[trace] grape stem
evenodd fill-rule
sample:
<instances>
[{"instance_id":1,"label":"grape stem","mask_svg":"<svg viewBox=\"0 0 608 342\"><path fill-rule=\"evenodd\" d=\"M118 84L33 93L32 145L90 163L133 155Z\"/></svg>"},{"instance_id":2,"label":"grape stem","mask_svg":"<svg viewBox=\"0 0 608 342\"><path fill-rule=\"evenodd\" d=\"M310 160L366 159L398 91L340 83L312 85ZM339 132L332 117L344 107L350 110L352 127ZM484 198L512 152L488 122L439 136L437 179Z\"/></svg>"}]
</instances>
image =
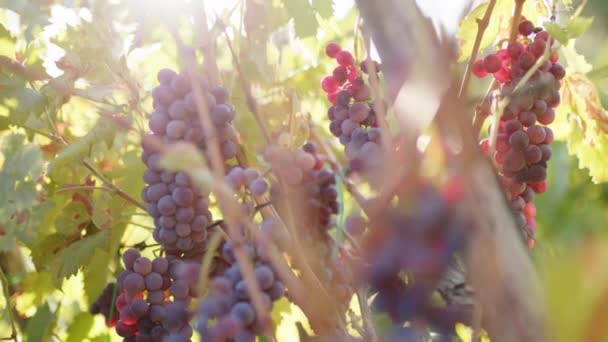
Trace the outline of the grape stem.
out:
<instances>
[{"instance_id":1,"label":"grape stem","mask_svg":"<svg viewBox=\"0 0 608 342\"><path fill-rule=\"evenodd\" d=\"M477 58L479 51L482 39L488 25L494 8L497 0L490 0L487 8L482 19L477 19L478 28L470 58L466 68L464 76L462 80L459 92L458 97L461 98L466 94L467 88L471 77L473 66Z\"/></svg>"},{"instance_id":2,"label":"grape stem","mask_svg":"<svg viewBox=\"0 0 608 342\"><path fill-rule=\"evenodd\" d=\"M0 338L0 340L12 340L16 342L18 341L18 335L14 319L13 318L13 309L11 308L10 299L9 284L7 279L2 268L0 268L0 280L2 283L3 292L7 305L7 313L10 325L11 325L11 335L7 337Z\"/></svg>"},{"instance_id":3,"label":"grape stem","mask_svg":"<svg viewBox=\"0 0 608 342\"><path fill-rule=\"evenodd\" d=\"M515 4L514 13L512 18L511 29L510 33L509 40L510 43L515 41L517 37L520 20L525 0L515 0Z\"/></svg>"},{"instance_id":4,"label":"grape stem","mask_svg":"<svg viewBox=\"0 0 608 342\"><path fill-rule=\"evenodd\" d=\"M106 186L112 190L121 197L132 204L141 209L147 211L147 208L140 202L135 199L107 178L98 170L87 161L83 160L82 163L87 169L103 182L105 186Z\"/></svg>"}]
</instances>

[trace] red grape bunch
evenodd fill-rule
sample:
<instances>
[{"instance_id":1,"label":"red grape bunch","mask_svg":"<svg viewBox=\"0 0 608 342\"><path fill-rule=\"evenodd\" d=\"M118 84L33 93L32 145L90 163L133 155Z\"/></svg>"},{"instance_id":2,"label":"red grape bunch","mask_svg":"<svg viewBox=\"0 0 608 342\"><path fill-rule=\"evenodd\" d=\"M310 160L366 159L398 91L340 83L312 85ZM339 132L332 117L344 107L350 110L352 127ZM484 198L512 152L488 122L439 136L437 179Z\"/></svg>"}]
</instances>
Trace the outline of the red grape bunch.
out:
<instances>
[{"instance_id":1,"label":"red grape bunch","mask_svg":"<svg viewBox=\"0 0 608 342\"><path fill-rule=\"evenodd\" d=\"M328 116L331 122L329 128L331 133L338 138L345 147L345 151L349 160L357 159L368 163L372 163L372 156L380 156L380 132L371 96L371 90L361 75L369 73L368 67L369 63L373 63L376 73L381 69L377 62L369 60L364 60L357 66L351 53L343 49L335 43L331 43L326 46L326 54L330 57L335 59L338 65L333 71L331 75L324 77L321 82L321 87L327 94L328 100L333 104L328 111ZM368 76L377 78L377 74Z\"/></svg>"},{"instance_id":2,"label":"red grape bunch","mask_svg":"<svg viewBox=\"0 0 608 342\"><path fill-rule=\"evenodd\" d=\"M510 96L511 100L500 118L495 153L492 157L495 161L518 226L526 235L529 245L533 246L536 227L535 217L536 209L532 202L535 193L542 193L546 190L547 162L551 157L550 145L553 140L553 131L547 126L555 120L555 108L560 104L560 81L565 77L565 69L557 63L558 57L555 53L537 69L527 83L516 89L518 83L543 55L548 44L552 45L555 41L541 28L537 28L528 20L522 19L519 26L519 35L517 40L508 44L508 46L475 62L473 71L476 76L483 77L491 73L500 86L500 91L503 96ZM489 153L489 139L484 139L480 143L485 153Z\"/></svg>"}]
</instances>

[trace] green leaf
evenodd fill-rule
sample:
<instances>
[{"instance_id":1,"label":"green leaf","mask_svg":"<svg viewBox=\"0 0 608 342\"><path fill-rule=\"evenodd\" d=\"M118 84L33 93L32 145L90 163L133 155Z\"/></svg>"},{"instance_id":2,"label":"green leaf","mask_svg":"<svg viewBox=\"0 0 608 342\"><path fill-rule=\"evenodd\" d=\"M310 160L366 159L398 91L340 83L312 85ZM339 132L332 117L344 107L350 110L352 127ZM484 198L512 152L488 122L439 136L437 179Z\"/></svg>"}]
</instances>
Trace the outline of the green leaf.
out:
<instances>
[{"instance_id":1,"label":"green leaf","mask_svg":"<svg viewBox=\"0 0 608 342\"><path fill-rule=\"evenodd\" d=\"M296 36L303 38L317 34L316 33L319 25L313 9L308 0L286 0L284 4L289 16L293 18L294 22Z\"/></svg>"},{"instance_id":2,"label":"green leaf","mask_svg":"<svg viewBox=\"0 0 608 342\"><path fill-rule=\"evenodd\" d=\"M111 258L110 254L106 251L99 248L96 248L92 257L88 263L83 268L84 290L90 303L95 301L105 287L107 282L107 278L110 270L109 265Z\"/></svg>"},{"instance_id":3,"label":"green leaf","mask_svg":"<svg viewBox=\"0 0 608 342\"><path fill-rule=\"evenodd\" d=\"M81 267L89 263L95 252L95 249L104 245L109 241L109 230L105 230L71 244L65 248L58 254L53 263L51 270L55 284L60 284L62 279L76 274Z\"/></svg>"},{"instance_id":4,"label":"green leaf","mask_svg":"<svg viewBox=\"0 0 608 342\"><path fill-rule=\"evenodd\" d=\"M111 146L115 136L115 126L107 120L100 119L94 127L85 135L65 148L57 155L55 159L50 162L48 168L50 177L54 179L59 178L62 170L66 170L64 168L72 163L80 163L87 157L90 155L95 146L104 143L107 147Z\"/></svg>"},{"instance_id":5,"label":"green leaf","mask_svg":"<svg viewBox=\"0 0 608 342\"><path fill-rule=\"evenodd\" d=\"M596 183L608 181L608 169L605 165L605 157L608 153L608 111L602 107L595 85L584 74L589 71L591 67L582 56L577 53L574 48L574 43L572 39L568 45L561 48L567 64L567 76L562 80L561 97L561 104L557 109L557 117L554 123L556 139L566 141L569 153L578 157L579 167L588 169L593 182Z\"/></svg>"},{"instance_id":6,"label":"green leaf","mask_svg":"<svg viewBox=\"0 0 608 342\"><path fill-rule=\"evenodd\" d=\"M460 55L458 61L462 62L466 60L470 57L474 43L478 30L478 20L482 19L488 7L488 3L486 2L478 6L465 17L461 24L457 35L460 45ZM501 22L504 20L500 14L502 8L507 1L496 1L496 3L491 17L480 44L480 50L481 50L489 46L497 37L501 26Z\"/></svg>"},{"instance_id":7,"label":"green leaf","mask_svg":"<svg viewBox=\"0 0 608 342\"><path fill-rule=\"evenodd\" d=\"M67 236L79 235L82 230L87 226L90 221L90 217L84 204L79 201L71 201L58 215L55 221L55 226L58 233Z\"/></svg>"},{"instance_id":8,"label":"green leaf","mask_svg":"<svg viewBox=\"0 0 608 342\"><path fill-rule=\"evenodd\" d=\"M51 328L56 318L54 314L50 309L48 303L45 306L39 307L35 315L29 320L27 325L26 330L27 341L47 341L48 337L51 333Z\"/></svg>"},{"instance_id":9,"label":"green leaf","mask_svg":"<svg viewBox=\"0 0 608 342\"><path fill-rule=\"evenodd\" d=\"M593 21L593 18L575 17L568 20L564 25L560 25L556 23L552 22L545 22L544 25L547 31L558 41L563 44L567 44L570 39L574 39L580 37L583 33L587 31Z\"/></svg>"},{"instance_id":10,"label":"green leaf","mask_svg":"<svg viewBox=\"0 0 608 342\"><path fill-rule=\"evenodd\" d=\"M333 1L329 0L312 0L312 6L313 8L321 17L326 19L331 17L333 14Z\"/></svg>"},{"instance_id":11,"label":"green leaf","mask_svg":"<svg viewBox=\"0 0 608 342\"><path fill-rule=\"evenodd\" d=\"M0 213L7 211L23 210L31 207L37 203L36 200L37 193L36 186L36 182L42 173L42 163L43 165L42 153L37 145L26 143L26 137L22 134L13 133L2 139L1 152L5 159L0 168ZM0 214L0 221L2 217Z\"/></svg>"},{"instance_id":12,"label":"green leaf","mask_svg":"<svg viewBox=\"0 0 608 342\"><path fill-rule=\"evenodd\" d=\"M93 326L94 322L94 317L87 312L81 312L74 318L72 322L67 331L67 335L66 342L77 342L84 341L88 336L90 331Z\"/></svg>"}]
</instances>

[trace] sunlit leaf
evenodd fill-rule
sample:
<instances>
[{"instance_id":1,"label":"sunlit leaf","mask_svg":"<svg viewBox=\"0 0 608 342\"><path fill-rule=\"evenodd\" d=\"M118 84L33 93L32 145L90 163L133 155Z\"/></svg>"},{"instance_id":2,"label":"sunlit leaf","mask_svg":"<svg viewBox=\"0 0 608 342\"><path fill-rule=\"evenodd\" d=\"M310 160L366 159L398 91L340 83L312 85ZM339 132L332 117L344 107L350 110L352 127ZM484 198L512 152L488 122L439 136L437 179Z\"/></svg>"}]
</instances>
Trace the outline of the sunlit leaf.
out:
<instances>
[{"instance_id":1,"label":"sunlit leaf","mask_svg":"<svg viewBox=\"0 0 608 342\"><path fill-rule=\"evenodd\" d=\"M77 342L82 341L86 339L94 323L94 319L92 315L87 312L80 312L73 320L67 331L67 335L66 342Z\"/></svg>"},{"instance_id":2,"label":"sunlit leaf","mask_svg":"<svg viewBox=\"0 0 608 342\"><path fill-rule=\"evenodd\" d=\"M316 34L318 23L313 10L308 0L286 0L284 3L289 15L293 18L294 22L296 35L301 38L304 38Z\"/></svg>"}]
</instances>

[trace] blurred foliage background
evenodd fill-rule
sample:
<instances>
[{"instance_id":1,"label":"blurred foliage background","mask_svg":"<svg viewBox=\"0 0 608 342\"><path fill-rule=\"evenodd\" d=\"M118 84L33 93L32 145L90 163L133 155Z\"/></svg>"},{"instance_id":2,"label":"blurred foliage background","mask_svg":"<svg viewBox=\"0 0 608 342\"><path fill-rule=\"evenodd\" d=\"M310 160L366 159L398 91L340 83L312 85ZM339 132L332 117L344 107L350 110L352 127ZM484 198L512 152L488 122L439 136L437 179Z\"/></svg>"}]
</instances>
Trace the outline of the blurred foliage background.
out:
<instances>
[{"instance_id":1,"label":"blurred foliage background","mask_svg":"<svg viewBox=\"0 0 608 342\"><path fill-rule=\"evenodd\" d=\"M143 210L135 208L111 192L86 193L90 211L61 188L86 184L88 171L79 163L84 159L136 199L143 187L139 137L146 128L145 113L151 110L150 90L156 85L155 74L162 67L179 68L180 52L174 36L197 48L205 44L196 28L201 20L188 15L197 9L195 1L174 0L169 7L166 1L124 0L103 1L1 0L0 5L0 55L28 66L27 72L7 68L6 59L0 70L0 237L0 250L14 267L22 261L13 254L16 247L24 254L22 272L12 273L8 280L14 293L12 297L29 341L41 341L52 335L63 341L105 341L110 338L102 319L86 313L89 305L118 268L118 248L151 239L149 232L152 223ZM262 113L277 140L285 130L301 143L314 130L325 138L340 158L340 145L328 132L326 121L327 102L319 88L319 80L331 70L323 55L326 42L335 41L352 48L357 14L348 2L319 0L247 1L247 12L235 1L207 1L210 21L220 18L228 27L213 26L218 39L218 63L224 83L232 92L238 114L236 124L252 161L261 148L261 137L245 104L226 39L232 43L244 72L251 82ZM552 321L563 341L580 340L582 327L604 312L593 305L608 289L607 273L608 247L604 237L608 223L608 183L593 183L588 169L579 167L579 158L568 153L568 135L554 144L549 169L548 192L536 197L539 227L535 249L531 252L544 282ZM594 18L589 30L576 40L576 49L593 67L587 75L596 86L602 106L608 107L608 4L607 0L589 0L581 15ZM280 336L295 336L294 322L303 320L295 307L284 304L278 316ZM6 298L0 299L0 336L9 331ZM558 19L569 16L581 1L559 1ZM482 96L487 84L476 79L471 96ZM57 133L71 144L69 148L48 137ZM45 72L53 78L48 82L36 78ZM360 45L355 53L360 60L365 55ZM434 5L430 17L441 17ZM89 234L98 238L74 242ZM608 153L597 163L607 165ZM91 221L96 228L80 226ZM355 207L347 201L347 213ZM37 179L48 170L46 180ZM444 38L455 39L455 31ZM38 200L40 196L48 196L42 204Z\"/></svg>"}]
</instances>

